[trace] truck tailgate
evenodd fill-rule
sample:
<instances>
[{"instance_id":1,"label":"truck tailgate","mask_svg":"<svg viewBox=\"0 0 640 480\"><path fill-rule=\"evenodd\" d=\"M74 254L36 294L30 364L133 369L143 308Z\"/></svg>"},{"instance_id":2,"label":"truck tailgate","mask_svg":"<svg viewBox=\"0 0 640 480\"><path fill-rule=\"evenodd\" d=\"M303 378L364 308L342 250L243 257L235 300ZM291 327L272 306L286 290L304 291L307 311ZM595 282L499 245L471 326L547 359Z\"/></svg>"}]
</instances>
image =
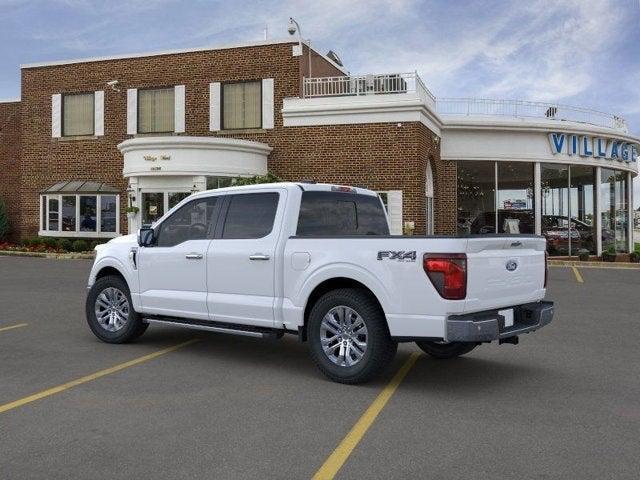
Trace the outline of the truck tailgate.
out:
<instances>
[{"instance_id":1,"label":"truck tailgate","mask_svg":"<svg viewBox=\"0 0 640 480\"><path fill-rule=\"evenodd\" d=\"M538 301L544 297L545 258L546 240L542 237L519 237L474 237L468 239L467 250L467 299L465 305L465 312L473 312L494 309Z\"/></svg>"}]
</instances>

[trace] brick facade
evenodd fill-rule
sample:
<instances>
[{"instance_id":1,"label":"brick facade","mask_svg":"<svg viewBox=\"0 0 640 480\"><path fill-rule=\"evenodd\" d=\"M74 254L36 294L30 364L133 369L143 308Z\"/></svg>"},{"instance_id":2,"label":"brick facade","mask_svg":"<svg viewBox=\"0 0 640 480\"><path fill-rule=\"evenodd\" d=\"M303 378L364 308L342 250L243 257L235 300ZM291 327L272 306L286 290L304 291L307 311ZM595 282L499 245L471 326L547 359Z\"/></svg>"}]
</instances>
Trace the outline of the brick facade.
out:
<instances>
[{"instance_id":1,"label":"brick facade","mask_svg":"<svg viewBox=\"0 0 640 480\"><path fill-rule=\"evenodd\" d=\"M0 104L0 196L5 202L10 225L13 230L10 234L10 238L17 236L19 232L16 226L18 221L20 208L18 190L20 183L20 171L19 167L20 149L20 102L4 102Z\"/></svg>"},{"instance_id":2,"label":"brick facade","mask_svg":"<svg viewBox=\"0 0 640 480\"><path fill-rule=\"evenodd\" d=\"M268 161L270 170L285 180L313 180L365 186L377 190L403 190L404 220L416 221L416 234L425 233L425 185L427 160L431 158L434 171L436 199L436 233L455 233L455 167L440 160L438 139L427 127L417 122L400 124L392 123L298 127L284 127L281 111L284 97L300 97L301 80L308 68L307 56L292 57L292 43L255 46L27 68L22 69L22 97L19 130L21 134L20 169L13 168L15 185L19 184L20 215L13 218L20 236L35 235L39 227L39 192L55 183L70 180L88 180L104 182L122 189L121 212L126 204L127 181L123 176L123 158L116 145L133 136L126 134L127 88L144 88L181 85L186 87L185 115L186 131L180 135L196 136L218 135L257 141L270 145L273 149ZM209 132L209 83L273 78L275 87L275 127L267 130ZM51 137L51 94L105 90L105 136L74 139ZM312 55L312 76L336 76L344 74L320 55ZM105 83L118 79L120 92L110 89ZM122 213L121 232L126 233L126 220Z\"/></svg>"}]
</instances>

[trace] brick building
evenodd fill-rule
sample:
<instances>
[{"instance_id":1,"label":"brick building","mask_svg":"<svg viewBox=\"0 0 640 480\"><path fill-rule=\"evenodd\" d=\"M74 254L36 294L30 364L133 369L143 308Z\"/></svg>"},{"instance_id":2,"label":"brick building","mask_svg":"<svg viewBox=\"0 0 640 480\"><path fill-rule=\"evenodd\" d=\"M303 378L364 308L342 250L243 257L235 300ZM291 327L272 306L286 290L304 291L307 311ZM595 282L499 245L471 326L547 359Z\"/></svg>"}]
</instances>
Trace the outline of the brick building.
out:
<instances>
[{"instance_id":1,"label":"brick building","mask_svg":"<svg viewBox=\"0 0 640 480\"><path fill-rule=\"evenodd\" d=\"M154 221L191 192L228 185L233 177L263 174L268 170L285 180L307 180L364 186L380 192L388 211L393 233L438 234L507 232L514 233L558 233L558 253L584 247L600 253L611 241L619 251L630 248L631 180L637 173L637 139L628 135L623 119L605 114L580 118L585 110L553 105L434 98L416 73L352 76L337 61L287 39L211 49L198 49L32 64L21 67L21 101L0 103L0 193L6 201L15 236L114 237ZM569 144L575 140L580 148L572 153ZM594 155L593 148L604 148L603 155ZM126 206L140 209L127 215ZM514 105L521 111L504 111Z\"/></svg>"}]
</instances>

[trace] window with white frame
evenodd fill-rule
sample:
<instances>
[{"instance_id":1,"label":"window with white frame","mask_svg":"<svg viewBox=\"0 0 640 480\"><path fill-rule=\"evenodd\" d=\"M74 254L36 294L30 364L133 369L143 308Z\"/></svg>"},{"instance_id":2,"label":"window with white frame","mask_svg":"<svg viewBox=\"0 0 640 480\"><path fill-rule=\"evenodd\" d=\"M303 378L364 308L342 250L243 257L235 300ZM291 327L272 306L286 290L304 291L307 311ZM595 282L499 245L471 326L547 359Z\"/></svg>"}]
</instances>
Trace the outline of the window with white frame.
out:
<instances>
[{"instance_id":1,"label":"window with white frame","mask_svg":"<svg viewBox=\"0 0 640 480\"><path fill-rule=\"evenodd\" d=\"M66 137L73 136L90 136L95 134L95 97L93 91L88 93L83 93L63 94L62 99L62 136Z\"/></svg>"},{"instance_id":2,"label":"window with white frame","mask_svg":"<svg viewBox=\"0 0 640 480\"><path fill-rule=\"evenodd\" d=\"M175 90L173 86L169 88L145 89L138 91L137 119L138 133L167 133L175 131Z\"/></svg>"},{"instance_id":3,"label":"window with white frame","mask_svg":"<svg viewBox=\"0 0 640 480\"><path fill-rule=\"evenodd\" d=\"M387 191L380 191L376 192L380 197L385 208L389 222L390 233L393 235L403 235L403 214L402 190L389 190Z\"/></svg>"},{"instance_id":4,"label":"window with white frame","mask_svg":"<svg viewBox=\"0 0 640 480\"><path fill-rule=\"evenodd\" d=\"M262 127L262 81L252 81L250 82L227 83L223 84L222 97L222 128L226 130L229 129L254 129Z\"/></svg>"},{"instance_id":5,"label":"window with white frame","mask_svg":"<svg viewBox=\"0 0 640 480\"><path fill-rule=\"evenodd\" d=\"M43 193L41 197L41 228L40 235L63 237L113 237L119 235L119 195L112 193L99 194L59 193Z\"/></svg>"}]
</instances>

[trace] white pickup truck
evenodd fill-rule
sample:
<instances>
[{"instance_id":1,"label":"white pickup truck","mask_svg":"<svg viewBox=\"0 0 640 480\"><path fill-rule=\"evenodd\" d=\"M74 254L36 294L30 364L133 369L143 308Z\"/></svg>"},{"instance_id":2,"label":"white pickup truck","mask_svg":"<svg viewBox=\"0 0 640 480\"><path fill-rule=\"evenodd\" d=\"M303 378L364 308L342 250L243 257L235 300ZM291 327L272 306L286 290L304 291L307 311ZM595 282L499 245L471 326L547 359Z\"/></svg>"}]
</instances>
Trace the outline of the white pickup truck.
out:
<instances>
[{"instance_id":1,"label":"white pickup truck","mask_svg":"<svg viewBox=\"0 0 640 480\"><path fill-rule=\"evenodd\" d=\"M96 248L97 254L89 277L86 316L92 332L104 342L123 343L139 337L151 323L258 337L277 337L289 332L309 343L310 354L321 371L330 379L345 383L361 383L377 375L394 358L398 342L413 341L425 352L441 359L463 355L484 342L517 343L518 335L538 329L552 321L553 303L545 302L546 272L545 238L538 236L489 235L456 237L390 236L384 205L376 193L365 189L322 184L278 183L220 189L198 193L185 199L149 228L142 228L137 235L122 236Z\"/></svg>"}]
</instances>

